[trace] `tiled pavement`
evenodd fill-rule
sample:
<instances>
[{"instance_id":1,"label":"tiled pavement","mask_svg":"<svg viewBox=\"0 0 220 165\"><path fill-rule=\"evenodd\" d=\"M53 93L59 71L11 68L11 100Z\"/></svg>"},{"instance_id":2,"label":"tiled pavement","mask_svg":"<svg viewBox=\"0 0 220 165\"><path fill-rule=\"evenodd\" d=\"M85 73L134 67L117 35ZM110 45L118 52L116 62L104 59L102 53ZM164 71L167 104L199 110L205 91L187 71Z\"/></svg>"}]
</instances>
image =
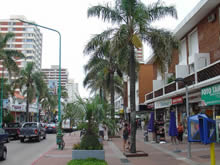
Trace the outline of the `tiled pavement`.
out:
<instances>
[{"instance_id":1,"label":"tiled pavement","mask_svg":"<svg viewBox=\"0 0 220 165\"><path fill-rule=\"evenodd\" d=\"M178 165L210 165L209 150L209 145L205 145L197 143L192 143L192 158L187 160L187 146L186 142L176 145L172 145L167 138L167 144L159 144L151 143L151 139L149 139L149 142L144 142L143 137L143 132L138 129L136 138L137 138L136 146L137 150L144 151L150 155L147 157L139 157L127 158L123 155L122 150L122 138L114 138L109 141L104 141L105 157L106 162L107 161L108 165L140 165L144 164L151 165L169 165L173 164ZM68 134L65 135L64 138L66 145L64 151L57 150L56 145L50 150L42 155L39 159L32 163L32 165L46 165L50 164L57 165L66 165L69 160L71 160L72 148L73 144L79 142L79 132L75 132L70 135ZM216 144L215 150L216 160L216 165L220 165L220 144ZM179 150L182 152L175 152L175 150Z\"/></svg>"}]
</instances>

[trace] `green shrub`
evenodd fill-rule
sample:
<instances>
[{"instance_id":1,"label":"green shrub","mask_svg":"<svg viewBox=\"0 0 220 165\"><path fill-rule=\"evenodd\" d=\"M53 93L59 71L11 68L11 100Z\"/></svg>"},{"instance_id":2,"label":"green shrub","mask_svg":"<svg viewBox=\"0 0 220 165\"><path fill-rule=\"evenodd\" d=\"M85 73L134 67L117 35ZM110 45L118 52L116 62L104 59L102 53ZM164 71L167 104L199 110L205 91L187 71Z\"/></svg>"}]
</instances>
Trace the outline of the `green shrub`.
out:
<instances>
[{"instance_id":1,"label":"green shrub","mask_svg":"<svg viewBox=\"0 0 220 165\"><path fill-rule=\"evenodd\" d=\"M103 148L102 143L101 145L98 139L98 136L93 134L87 134L85 135L84 135L81 141L79 149L80 148L82 150L102 150ZM79 147L77 146L76 146L77 148Z\"/></svg>"},{"instance_id":2,"label":"green shrub","mask_svg":"<svg viewBox=\"0 0 220 165\"><path fill-rule=\"evenodd\" d=\"M73 160L69 161L67 165L107 165L107 163L103 160L99 160L92 158L87 158L89 159L81 160Z\"/></svg>"}]
</instances>

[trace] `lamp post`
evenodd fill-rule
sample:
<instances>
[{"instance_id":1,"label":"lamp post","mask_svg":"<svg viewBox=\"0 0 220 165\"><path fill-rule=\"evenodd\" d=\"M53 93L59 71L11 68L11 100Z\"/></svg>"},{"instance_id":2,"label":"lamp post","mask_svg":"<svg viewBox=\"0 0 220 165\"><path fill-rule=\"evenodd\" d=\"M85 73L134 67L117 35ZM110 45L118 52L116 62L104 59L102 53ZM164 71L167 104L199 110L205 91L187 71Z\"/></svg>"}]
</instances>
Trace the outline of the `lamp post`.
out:
<instances>
[{"instance_id":1,"label":"lamp post","mask_svg":"<svg viewBox=\"0 0 220 165\"><path fill-rule=\"evenodd\" d=\"M190 113L189 115L189 107L188 92L188 86L186 82L185 82L183 78L176 78L175 82L183 82L185 87L186 92L185 96L186 94L186 105L187 119L187 124L188 122ZM191 157L191 144L188 140L187 147L187 155L190 160ZM186 126L189 127L189 126L190 125ZM189 133L188 134L189 136Z\"/></svg>"},{"instance_id":2,"label":"lamp post","mask_svg":"<svg viewBox=\"0 0 220 165\"><path fill-rule=\"evenodd\" d=\"M41 28L56 32L57 34L58 32L59 38L59 80L58 95L58 121L60 124L61 120L61 101L60 103L61 95L61 33L57 30L44 26L31 22L26 21L19 19L15 19L21 22L36 26ZM61 132L61 130L59 127L58 129L58 133L60 136ZM61 149L61 145L59 145L59 149Z\"/></svg>"}]
</instances>

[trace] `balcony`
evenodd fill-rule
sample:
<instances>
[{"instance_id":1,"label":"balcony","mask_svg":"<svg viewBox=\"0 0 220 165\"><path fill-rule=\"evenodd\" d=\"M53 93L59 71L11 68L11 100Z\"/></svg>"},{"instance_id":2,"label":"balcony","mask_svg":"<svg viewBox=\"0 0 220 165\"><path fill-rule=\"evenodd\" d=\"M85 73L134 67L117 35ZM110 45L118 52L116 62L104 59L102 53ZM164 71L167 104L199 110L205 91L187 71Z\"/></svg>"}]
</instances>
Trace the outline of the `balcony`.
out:
<instances>
[{"instance_id":1,"label":"balcony","mask_svg":"<svg viewBox=\"0 0 220 165\"><path fill-rule=\"evenodd\" d=\"M189 75L184 78L184 80L187 84L188 86L195 85L202 82L218 76L220 76L220 60L219 60L207 66L202 68L202 69L197 70L196 72ZM166 85L161 88L155 90L150 93L145 94L145 101L150 100L154 98L155 98L168 94L172 92L174 92L185 87L183 83L181 82L175 83L177 82L171 82L170 84Z\"/></svg>"}]
</instances>

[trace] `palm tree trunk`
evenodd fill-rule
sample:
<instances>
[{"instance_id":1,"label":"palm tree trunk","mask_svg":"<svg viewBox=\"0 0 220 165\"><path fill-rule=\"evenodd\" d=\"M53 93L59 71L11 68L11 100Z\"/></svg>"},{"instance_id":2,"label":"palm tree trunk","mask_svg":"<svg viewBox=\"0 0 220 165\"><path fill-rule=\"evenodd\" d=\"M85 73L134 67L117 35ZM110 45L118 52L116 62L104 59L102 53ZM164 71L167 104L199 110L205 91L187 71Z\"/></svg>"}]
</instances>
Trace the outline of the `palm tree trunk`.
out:
<instances>
[{"instance_id":1,"label":"palm tree trunk","mask_svg":"<svg viewBox=\"0 0 220 165\"><path fill-rule=\"evenodd\" d=\"M110 84L111 98L111 119L114 119L115 117L115 112L114 99L114 95L115 91L114 86L114 72L111 72L110 75Z\"/></svg>"},{"instance_id":2,"label":"palm tree trunk","mask_svg":"<svg viewBox=\"0 0 220 165\"><path fill-rule=\"evenodd\" d=\"M135 56L134 47L132 43L130 41L130 46L131 52L129 62L130 62L129 66L130 64L129 70L130 68L130 100L131 116L131 143L130 152L132 153L136 153L136 113L135 96Z\"/></svg>"},{"instance_id":3,"label":"palm tree trunk","mask_svg":"<svg viewBox=\"0 0 220 165\"><path fill-rule=\"evenodd\" d=\"M28 99L29 95L27 91L27 93L26 106L26 122L29 122L29 103Z\"/></svg>"}]
</instances>

